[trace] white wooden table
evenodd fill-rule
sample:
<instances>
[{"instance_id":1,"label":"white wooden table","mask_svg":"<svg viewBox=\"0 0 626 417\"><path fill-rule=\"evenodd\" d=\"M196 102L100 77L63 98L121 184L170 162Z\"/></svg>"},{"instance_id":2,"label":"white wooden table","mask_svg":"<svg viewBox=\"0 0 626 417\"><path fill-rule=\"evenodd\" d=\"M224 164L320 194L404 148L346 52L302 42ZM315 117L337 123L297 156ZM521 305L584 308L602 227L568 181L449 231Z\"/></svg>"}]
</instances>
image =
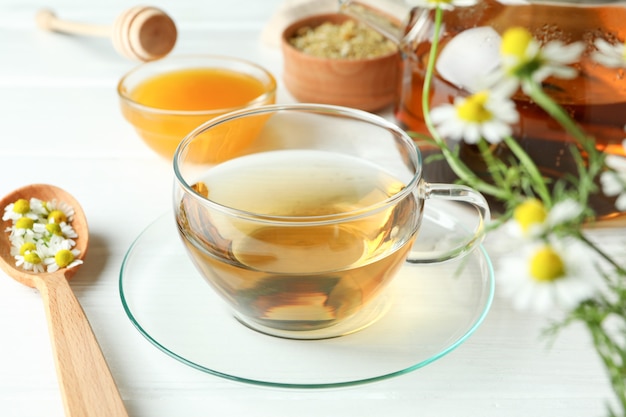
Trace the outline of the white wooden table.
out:
<instances>
[{"instance_id":1,"label":"white wooden table","mask_svg":"<svg viewBox=\"0 0 626 417\"><path fill-rule=\"evenodd\" d=\"M117 56L108 40L45 33L35 28L33 16L40 7L50 7L66 19L109 24L119 12L135 4L122 0L0 0L0 194L30 183L48 182L66 189L81 202L90 222L91 238L88 260L71 284L91 323L132 417L255 416L349 416L526 417L530 416L585 417L604 416L605 402L611 395L603 370L583 329L575 326L563 332L551 349L538 335L546 323L542 318L513 311L497 293L491 313L475 334L451 354L413 373L381 382L340 389L308 390L265 388L230 381L195 370L163 354L136 331L123 311L117 287L122 258L136 236L154 219L171 208L172 166L145 147L120 114L115 87L120 76L136 64ZM0 415L4 417L55 417L63 414L40 294L0 274ZM261 31L281 0L247 0L158 0L153 3L171 14L179 27L179 40L173 53L211 53L244 57L267 67L280 79L282 67L280 52L258 41ZM292 101L280 80L278 102ZM607 231L604 239L617 241L617 232Z\"/></svg>"}]
</instances>

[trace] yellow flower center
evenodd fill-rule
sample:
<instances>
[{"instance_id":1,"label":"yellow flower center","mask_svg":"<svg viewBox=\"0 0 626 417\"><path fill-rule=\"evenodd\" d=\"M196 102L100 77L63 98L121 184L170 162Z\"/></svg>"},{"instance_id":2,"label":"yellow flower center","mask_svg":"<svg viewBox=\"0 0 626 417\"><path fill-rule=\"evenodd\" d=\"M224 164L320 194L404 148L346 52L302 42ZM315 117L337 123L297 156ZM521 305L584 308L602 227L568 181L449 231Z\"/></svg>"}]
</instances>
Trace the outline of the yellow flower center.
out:
<instances>
[{"instance_id":1,"label":"yellow flower center","mask_svg":"<svg viewBox=\"0 0 626 417\"><path fill-rule=\"evenodd\" d=\"M60 225L56 223L47 223L45 227L48 232L53 235L61 236L63 235L62 230Z\"/></svg>"},{"instance_id":2,"label":"yellow flower center","mask_svg":"<svg viewBox=\"0 0 626 417\"><path fill-rule=\"evenodd\" d=\"M41 258L39 256L36 252L30 252L24 255L24 261L32 264L38 264L41 262Z\"/></svg>"},{"instance_id":3,"label":"yellow flower center","mask_svg":"<svg viewBox=\"0 0 626 417\"><path fill-rule=\"evenodd\" d=\"M55 261L57 265L61 268L63 268L67 266L72 262L75 260L74 256L70 250L64 249L60 249L55 255Z\"/></svg>"},{"instance_id":4,"label":"yellow flower center","mask_svg":"<svg viewBox=\"0 0 626 417\"><path fill-rule=\"evenodd\" d=\"M463 103L457 107L457 114L460 119L470 122L482 123L491 119L492 119L492 113L484 107L489 97L489 96L487 91L482 91L467 97Z\"/></svg>"},{"instance_id":5,"label":"yellow flower center","mask_svg":"<svg viewBox=\"0 0 626 417\"><path fill-rule=\"evenodd\" d=\"M53 220L55 224L56 223L59 224L63 222L67 222L67 217L63 211L59 210L54 210L50 212L48 216L48 220Z\"/></svg>"},{"instance_id":6,"label":"yellow flower center","mask_svg":"<svg viewBox=\"0 0 626 417\"><path fill-rule=\"evenodd\" d=\"M22 244L19 250L20 255L24 256L27 252L33 251L36 250L36 246L35 243L31 242L25 242L27 243Z\"/></svg>"},{"instance_id":7,"label":"yellow flower center","mask_svg":"<svg viewBox=\"0 0 626 417\"><path fill-rule=\"evenodd\" d=\"M28 213L30 210L30 204L28 200L23 199L19 199L14 203L13 210L15 213L24 214Z\"/></svg>"},{"instance_id":8,"label":"yellow flower center","mask_svg":"<svg viewBox=\"0 0 626 417\"><path fill-rule=\"evenodd\" d=\"M551 282L556 280L565 276L565 265L558 253L548 246L546 246L538 251L531 259L530 266L530 276L537 281L544 282Z\"/></svg>"},{"instance_id":9,"label":"yellow flower center","mask_svg":"<svg viewBox=\"0 0 626 417\"><path fill-rule=\"evenodd\" d=\"M524 59L526 51L533 38L532 34L526 29L522 27L514 27L505 31L502 37L502 40L500 48L502 55L507 56L513 56L521 60Z\"/></svg>"},{"instance_id":10,"label":"yellow flower center","mask_svg":"<svg viewBox=\"0 0 626 417\"><path fill-rule=\"evenodd\" d=\"M22 217L16 221L15 226L18 229L32 229L34 224L34 220L30 218L26 217Z\"/></svg>"},{"instance_id":11,"label":"yellow flower center","mask_svg":"<svg viewBox=\"0 0 626 417\"><path fill-rule=\"evenodd\" d=\"M528 199L516 207L513 213L513 218L521 227L522 231L527 232L532 225L540 224L544 222L548 214L542 202L537 199Z\"/></svg>"}]
</instances>

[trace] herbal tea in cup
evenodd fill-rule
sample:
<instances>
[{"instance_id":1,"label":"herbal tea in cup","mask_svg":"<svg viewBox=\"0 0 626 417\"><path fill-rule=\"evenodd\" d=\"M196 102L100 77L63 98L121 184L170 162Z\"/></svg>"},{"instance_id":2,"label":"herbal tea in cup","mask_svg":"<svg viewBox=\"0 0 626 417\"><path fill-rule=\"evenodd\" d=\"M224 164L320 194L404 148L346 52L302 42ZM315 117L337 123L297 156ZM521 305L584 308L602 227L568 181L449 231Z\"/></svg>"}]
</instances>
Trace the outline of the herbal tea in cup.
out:
<instances>
[{"instance_id":1,"label":"herbal tea in cup","mask_svg":"<svg viewBox=\"0 0 626 417\"><path fill-rule=\"evenodd\" d=\"M268 106L230 113L202 125L184 139L174 155L175 184L174 197L175 215L180 235L193 262L204 278L230 306L239 320L255 330L277 336L300 339L336 337L359 330L377 319L375 305L404 262L437 262L459 256L473 248L482 238L483 224L489 217L488 205L480 194L464 186L447 184L427 184L421 179L422 162L419 152L409 137L395 125L373 114L338 106L300 105ZM478 225L469 238L434 252L415 251L413 245L421 225L424 203L427 198L440 198L463 202L475 207ZM257 132L251 145L243 155L220 163L200 160L194 149L203 148L203 142L232 141L233 136L247 132L246 126L255 126Z\"/></svg>"}]
</instances>

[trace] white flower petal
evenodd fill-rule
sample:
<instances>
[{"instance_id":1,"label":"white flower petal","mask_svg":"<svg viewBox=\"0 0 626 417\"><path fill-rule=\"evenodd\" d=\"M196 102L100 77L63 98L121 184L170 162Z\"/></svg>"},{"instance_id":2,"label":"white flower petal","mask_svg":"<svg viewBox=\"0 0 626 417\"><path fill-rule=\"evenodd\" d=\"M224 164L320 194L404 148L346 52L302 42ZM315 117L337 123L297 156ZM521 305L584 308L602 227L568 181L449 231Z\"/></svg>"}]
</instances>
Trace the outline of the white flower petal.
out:
<instances>
[{"instance_id":1,"label":"white flower petal","mask_svg":"<svg viewBox=\"0 0 626 417\"><path fill-rule=\"evenodd\" d=\"M623 43L611 44L604 39L596 39L594 44L598 50L592 53L591 58L605 67L614 68L626 67L625 45Z\"/></svg>"},{"instance_id":2,"label":"white flower petal","mask_svg":"<svg viewBox=\"0 0 626 417\"><path fill-rule=\"evenodd\" d=\"M585 49L585 45L581 42L574 42L569 44L565 44L560 41L550 41L542 49L542 56L552 63L559 64L571 64L579 61L581 55Z\"/></svg>"},{"instance_id":3,"label":"white flower petal","mask_svg":"<svg viewBox=\"0 0 626 417\"><path fill-rule=\"evenodd\" d=\"M454 116L456 111L454 106L449 104L441 105L434 108L430 110L430 116L433 123L437 124L442 122Z\"/></svg>"},{"instance_id":4,"label":"white flower petal","mask_svg":"<svg viewBox=\"0 0 626 417\"><path fill-rule=\"evenodd\" d=\"M482 132L482 136L489 142L493 144L499 143L506 137L511 135L512 131L511 127L509 125L502 123L488 123L483 125Z\"/></svg>"},{"instance_id":5,"label":"white flower petal","mask_svg":"<svg viewBox=\"0 0 626 417\"><path fill-rule=\"evenodd\" d=\"M624 187L620 182L618 177L615 173L610 171L605 171L600 176L600 181L602 188L603 193L608 196L615 196L619 194L624 191Z\"/></svg>"},{"instance_id":6,"label":"white flower petal","mask_svg":"<svg viewBox=\"0 0 626 417\"><path fill-rule=\"evenodd\" d=\"M612 44L602 38L597 38L594 42L595 47L602 53L607 54L611 54L620 53L624 48L622 44L618 45Z\"/></svg>"},{"instance_id":7,"label":"white flower petal","mask_svg":"<svg viewBox=\"0 0 626 417\"><path fill-rule=\"evenodd\" d=\"M439 124L436 128L440 135L443 137L455 140L460 140L463 136L463 129L464 129L463 125L454 119L451 119L446 121Z\"/></svg>"},{"instance_id":8,"label":"white flower petal","mask_svg":"<svg viewBox=\"0 0 626 417\"><path fill-rule=\"evenodd\" d=\"M550 70L550 75L557 78L566 79L572 79L577 77L578 71L574 68L567 66L563 66L555 65L548 67Z\"/></svg>"},{"instance_id":9,"label":"white flower petal","mask_svg":"<svg viewBox=\"0 0 626 417\"><path fill-rule=\"evenodd\" d=\"M497 95L500 97L511 97L519 89L520 85L519 80L516 78L505 75L500 71L492 73L494 74L491 77L491 82L488 84L492 93ZM514 102L512 104L514 109L515 107Z\"/></svg>"},{"instance_id":10,"label":"white flower petal","mask_svg":"<svg viewBox=\"0 0 626 417\"><path fill-rule=\"evenodd\" d=\"M478 0L452 0L452 5L454 5L456 7L469 7L477 4L478 2Z\"/></svg>"},{"instance_id":11,"label":"white flower petal","mask_svg":"<svg viewBox=\"0 0 626 417\"><path fill-rule=\"evenodd\" d=\"M586 284L584 281L572 279L572 280L554 282L556 300L560 307L566 309L570 309L575 307L582 301L592 296L593 295L593 291L590 285Z\"/></svg>"},{"instance_id":12,"label":"white flower petal","mask_svg":"<svg viewBox=\"0 0 626 417\"><path fill-rule=\"evenodd\" d=\"M611 168L617 171L621 171L626 172L626 158L621 156L610 154L606 156L605 161L606 165Z\"/></svg>"},{"instance_id":13,"label":"white flower petal","mask_svg":"<svg viewBox=\"0 0 626 417\"><path fill-rule=\"evenodd\" d=\"M531 285L520 285L517 289L516 293L512 301L514 307L518 310L523 311L527 311L533 309L534 298L535 294L534 287Z\"/></svg>"},{"instance_id":14,"label":"white flower petal","mask_svg":"<svg viewBox=\"0 0 626 417\"><path fill-rule=\"evenodd\" d=\"M466 143L471 144L476 144L482 138L481 132L480 125L476 123L467 123L463 133L463 137Z\"/></svg>"},{"instance_id":15,"label":"white flower petal","mask_svg":"<svg viewBox=\"0 0 626 417\"><path fill-rule=\"evenodd\" d=\"M544 313L551 309L554 305L554 293L553 289L549 283L538 283L533 286L533 297L530 306L532 311L538 313Z\"/></svg>"},{"instance_id":16,"label":"white flower petal","mask_svg":"<svg viewBox=\"0 0 626 417\"><path fill-rule=\"evenodd\" d=\"M594 52L591 56L593 60L602 65L609 68L618 68L626 66L626 61L619 57L609 55L601 54L603 53Z\"/></svg>"},{"instance_id":17,"label":"white flower petal","mask_svg":"<svg viewBox=\"0 0 626 417\"><path fill-rule=\"evenodd\" d=\"M546 220L547 226L554 227L567 222L573 220L582 214L584 207L576 201L572 199L566 199L555 204L550 211Z\"/></svg>"},{"instance_id":18,"label":"white flower petal","mask_svg":"<svg viewBox=\"0 0 626 417\"><path fill-rule=\"evenodd\" d=\"M618 210L622 211L626 211L626 192L620 194L616 200L615 205Z\"/></svg>"}]
</instances>

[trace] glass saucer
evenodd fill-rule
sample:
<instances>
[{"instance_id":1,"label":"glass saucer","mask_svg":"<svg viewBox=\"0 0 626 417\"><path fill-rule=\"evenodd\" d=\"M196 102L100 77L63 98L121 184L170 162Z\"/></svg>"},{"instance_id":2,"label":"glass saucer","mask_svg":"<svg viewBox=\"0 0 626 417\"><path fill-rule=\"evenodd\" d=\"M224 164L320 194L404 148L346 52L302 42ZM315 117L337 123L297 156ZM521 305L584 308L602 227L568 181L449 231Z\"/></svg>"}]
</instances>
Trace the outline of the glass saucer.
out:
<instances>
[{"instance_id":1,"label":"glass saucer","mask_svg":"<svg viewBox=\"0 0 626 417\"><path fill-rule=\"evenodd\" d=\"M460 345L479 327L490 308L494 293L494 276L491 263L482 245L462 258L439 264L405 264L384 295L392 300L386 313L371 325L357 332L337 338L318 340L293 340L266 335L248 328L235 318L226 305L197 272L188 257L177 232L173 214L167 213L148 226L138 237L127 252L121 268L119 287L123 306L132 323L150 342L170 356L198 370L228 379L265 386L303 388L324 388L346 386L376 381L401 375L418 369L440 358ZM425 236L421 243L451 230L462 229L456 216L437 210L426 210L420 233Z\"/></svg>"}]
</instances>

